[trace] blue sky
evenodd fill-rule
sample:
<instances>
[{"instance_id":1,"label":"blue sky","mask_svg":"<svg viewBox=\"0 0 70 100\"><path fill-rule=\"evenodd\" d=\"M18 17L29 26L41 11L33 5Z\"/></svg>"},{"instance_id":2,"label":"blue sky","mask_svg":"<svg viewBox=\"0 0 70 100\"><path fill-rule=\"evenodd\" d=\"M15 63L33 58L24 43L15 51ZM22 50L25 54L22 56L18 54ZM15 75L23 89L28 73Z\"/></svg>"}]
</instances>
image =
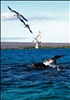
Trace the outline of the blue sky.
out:
<instances>
[{"instance_id":1,"label":"blue sky","mask_svg":"<svg viewBox=\"0 0 70 100\"><path fill-rule=\"evenodd\" d=\"M33 41L33 37L37 36L40 29L41 33L41 41L44 42L70 42L69 37L70 39L69 30L69 26L70 26L69 21L70 9L69 11L70 7L69 4L70 2L68 1L1 1L1 41L5 41L20 42L31 42ZM13 12L9 12L11 11L6 7L9 6L14 10L18 11L21 14L26 18L28 19L28 22L25 22L30 25L30 27L33 32L33 34L30 33L28 29L23 27L22 22L21 24L20 20L13 16L14 14Z\"/></svg>"}]
</instances>

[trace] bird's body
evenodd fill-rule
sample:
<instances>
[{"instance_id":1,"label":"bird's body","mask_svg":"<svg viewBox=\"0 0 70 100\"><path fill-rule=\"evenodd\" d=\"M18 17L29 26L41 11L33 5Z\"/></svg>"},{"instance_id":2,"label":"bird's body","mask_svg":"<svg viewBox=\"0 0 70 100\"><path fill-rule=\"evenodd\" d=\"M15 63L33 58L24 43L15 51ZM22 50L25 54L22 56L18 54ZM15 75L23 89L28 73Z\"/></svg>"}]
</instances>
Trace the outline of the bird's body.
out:
<instances>
[{"instance_id":1,"label":"bird's body","mask_svg":"<svg viewBox=\"0 0 70 100\"><path fill-rule=\"evenodd\" d=\"M34 38L33 38L35 41L35 48L39 49L38 48L38 46L41 45L42 47L42 42L40 42L41 36L41 32L39 30L39 34ZM33 40L33 42L34 42L34 41Z\"/></svg>"},{"instance_id":2,"label":"bird's body","mask_svg":"<svg viewBox=\"0 0 70 100\"><path fill-rule=\"evenodd\" d=\"M39 30L39 34L34 38L39 41L41 38L41 32Z\"/></svg>"},{"instance_id":3,"label":"bird's body","mask_svg":"<svg viewBox=\"0 0 70 100\"><path fill-rule=\"evenodd\" d=\"M28 28L31 33L33 33L30 28L30 25L26 24L25 23L25 28Z\"/></svg>"},{"instance_id":4,"label":"bird's body","mask_svg":"<svg viewBox=\"0 0 70 100\"><path fill-rule=\"evenodd\" d=\"M38 41L39 40L35 39L35 48L38 49Z\"/></svg>"}]
</instances>

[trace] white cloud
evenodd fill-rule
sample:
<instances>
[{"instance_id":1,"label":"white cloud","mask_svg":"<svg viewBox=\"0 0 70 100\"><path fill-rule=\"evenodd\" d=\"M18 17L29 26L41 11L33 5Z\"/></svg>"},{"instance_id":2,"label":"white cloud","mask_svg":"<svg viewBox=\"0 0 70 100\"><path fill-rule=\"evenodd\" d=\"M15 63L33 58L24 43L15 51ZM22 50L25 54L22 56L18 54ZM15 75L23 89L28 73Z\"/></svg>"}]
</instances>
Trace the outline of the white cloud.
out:
<instances>
[{"instance_id":1,"label":"white cloud","mask_svg":"<svg viewBox=\"0 0 70 100\"><path fill-rule=\"evenodd\" d=\"M15 17L14 14L9 13L5 12L1 14L1 19L5 21L8 20L13 20L17 18Z\"/></svg>"},{"instance_id":2,"label":"white cloud","mask_svg":"<svg viewBox=\"0 0 70 100\"><path fill-rule=\"evenodd\" d=\"M32 16L27 18L30 20L54 20L59 18L56 17L49 16L43 15L39 15L41 16L36 15L38 16Z\"/></svg>"},{"instance_id":3,"label":"white cloud","mask_svg":"<svg viewBox=\"0 0 70 100\"><path fill-rule=\"evenodd\" d=\"M59 19L51 14L49 15L47 14L48 15L43 14L40 15L28 16L28 18L26 19L31 20L50 20ZM16 19L16 15L15 17L14 14L9 13L5 12L1 14L1 18L3 21L12 20Z\"/></svg>"},{"instance_id":4,"label":"white cloud","mask_svg":"<svg viewBox=\"0 0 70 100\"><path fill-rule=\"evenodd\" d=\"M63 14L59 13L61 14L56 14L51 12L47 12L43 11L45 12L41 12L41 14L37 14L32 16L28 16L27 18L30 22L31 19L32 21L35 20L39 21L44 20L55 20L59 21L65 19L65 18L69 19L69 14ZM7 12L5 12L1 14L1 19L4 21L12 20L12 21L18 18L15 16L13 16L15 15Z\"/></svg>"}]
</instances>

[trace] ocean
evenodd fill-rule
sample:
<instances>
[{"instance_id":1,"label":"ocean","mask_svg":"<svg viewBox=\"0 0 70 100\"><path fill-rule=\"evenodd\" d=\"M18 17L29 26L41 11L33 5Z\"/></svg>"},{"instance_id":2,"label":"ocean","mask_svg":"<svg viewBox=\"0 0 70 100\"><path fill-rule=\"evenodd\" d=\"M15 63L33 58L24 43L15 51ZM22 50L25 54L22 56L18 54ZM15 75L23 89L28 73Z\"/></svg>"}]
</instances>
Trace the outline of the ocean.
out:
<instances>
[{"instance_id":1,"label":"ocean","mask_svg":"<svg viewBox=\"0 0 70 100\"><path fill-rule=\"evenodd\" d=\"M8 50L1 50L1 100L70 100L70 50L69 48L63 49L57 49L59 48L55 49L28 49L20 50L22 49L16 50L12 50L14 49ZM35 69L32 67L32 63L43 62L44 59L48 59L56 55L62 55L62 54L66 55L62 57L57 60L57 64L58 64L60 68L60 72L59 72L54 68L48 68L37 70L39 69Z\"/></svg>"}]
</instances>

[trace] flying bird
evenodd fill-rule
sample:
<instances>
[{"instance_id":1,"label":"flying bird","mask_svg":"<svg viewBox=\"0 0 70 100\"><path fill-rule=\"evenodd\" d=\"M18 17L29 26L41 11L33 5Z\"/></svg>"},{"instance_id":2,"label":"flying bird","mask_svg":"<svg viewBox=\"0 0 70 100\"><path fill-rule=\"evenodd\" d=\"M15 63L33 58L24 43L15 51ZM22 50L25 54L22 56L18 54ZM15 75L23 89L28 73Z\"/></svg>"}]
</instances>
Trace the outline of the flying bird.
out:
<instances>
[{"instance_id":1,"label":"flying bird","mask_svg":"<svg viewBox=\"0 0 70 100\"><path fill-rule=\"evenodd\" d=\"M40 41L41 37L41 31L39 31L39 34L34 38L33 38L34 40L32 42L34 42L34 41L35 39L36 44L35 43L35 48L39 49L38 48L38 46L41 45L42 47L42 42Z\"/></svg>"},{"instance_id":2,"label":"flying bird","mask_svg":"<svg viewBox=\"0 0 70 100\"><path fill-rule=\"evenodd\" d=\"M8 5L8 9L12 12L16 13L17 17L17 18L21 17L26 21L28 21L25 17L18 12L14 10L12 10Z\"/></svg>"},{"instance_id":3,"label":"flying bird","mask_svg":"<svg viewBox=\"0 0 70 100\"><path fill-rule=\"evenodd\" d=\"M26 24L19 16L20 21L23 23L25 28L28 28L31 33L33 33L30 28L30 25Z\"/></svg>"}]
</instances>

